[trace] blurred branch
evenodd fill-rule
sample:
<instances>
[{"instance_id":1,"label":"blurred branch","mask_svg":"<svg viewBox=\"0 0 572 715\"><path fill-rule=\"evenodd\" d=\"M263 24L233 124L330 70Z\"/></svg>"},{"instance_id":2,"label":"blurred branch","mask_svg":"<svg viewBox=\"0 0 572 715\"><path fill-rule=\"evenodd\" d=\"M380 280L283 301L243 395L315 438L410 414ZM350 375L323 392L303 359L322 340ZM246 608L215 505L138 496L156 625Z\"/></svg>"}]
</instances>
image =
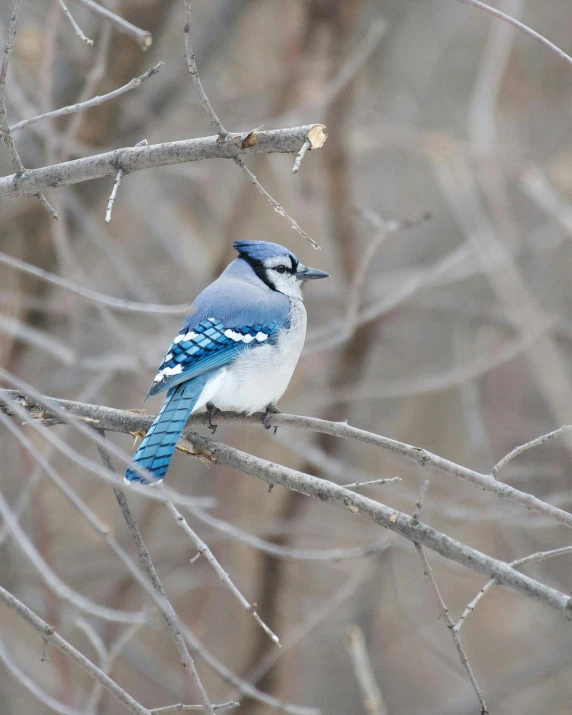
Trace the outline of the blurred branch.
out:
<instances>
[{"instance_id":1,"label":"blurred branch","mask_svg":"<svg viewBox=\"0 0 572 715\"><path fill-rule=\"evenodd\" d=\"M150 47L153 41L152 34L139 28L110 10L100 5L92 0L75 0L75 2L82 5L101 17L111 22L118 31L129 36L137 42L144 51Z\"/></svg>"},{"instance_id":2,"label":"blurred branch","mask_svg":"<svg viewBox=\"0 0 572 715\"><path fill-rule=\"evenodd\" d=\"M312 124L298 127L256 132L255 143L246 147L242 146L249 133L231 133L224 143L216 136L157 144L139 148L129 147L36 169L27 170L24 175L16 174L0 178L0 200L24 196L34 196L42 189L73 184L113 175L121 168L126 173L156 167L210 159L235 159L247 154L270 153L295 153L306 140L310 132L321 135L321 147L326 139L322 125Z\"/></svg>"},{"instance_id":3,"label":"blurred branch","mask_svg":"<svg viewBox=\"0 0 572 715\"><path fill-rule=\"evenodd\" d=\"M200 705L186 705L180 704L150 709L150 713L153 715L165 715L172 712L195 711L201 711L205 709ZM229 701L229 702L218 704L213 704L212 708L215 711L219 711L231 709L238 707L239 703L235 701Z\"/></svg>"},{"instance_id":4,"label":"blurred branch","mask_svg":"<svg viewBox=\"0 0 572 715\"><path fill-rule=\"evenodd\" d=\"M12 537L14 542L20 550L32 564L42 579L57 598L78 610L106 621L124 623L144 623L147 619L147 615L144 611L137 612L121 611L98 604L69 587L50 567L20 526L4 497L0 493L0 514Z\"/></svg>"},{"instance_id":5,"label":"blurred branch","mask_svg":"<svg viewBox=\"0 0 572 715\"><path fill-rule=\"evenodd\" d=\"M520 172L520 184L525 193L550 217L563 227L569 235L572 235L572 208L562 195L551 185L547 177L540 168L533 165L530 165Z\"/></svg>"},{"instance_id":6,"label":"blurred branch","mask_svg":"<svg viewBox=\"0 0 572 715\"><path fill-rule=\"evenodd\" d=\"M0 639L0 660L4 665L7 671L25 688L35 696L38 701L60 715L85 715L85 710L77 710L69 707L57 700L47 692L41 688L39 684L22 669L14 659L14 648L9 649Z\"/></svg>"},{"instance_id":7,"label":"blurred branch","mask_svg":"<svg viewBox=\"0 0 572 715\"><path fill-rule=\"evenodd\" d=\"M478 8L500 19L532 37L540 42L547 47L565 61L572 65L572 58L562 50L547 39L526 25L512 17L478 0L457 0L458 2Z\"/></svg>"},{"instance_id":8,"label":"blurred branch","mask_svg":"<svg viewBox=\"0 0 572 715\"><path fill-rule=\"evenodd\" d=\"M290 630L283 640L282 649L270 648L246 674L247 679L255 683L259 682L268 671L288 652L299 644L315 629L329 619L332 614L351 598L372 576L375 571L370 565L362 564L346 581L342 586L310 612L302 621Z\"/></svg>"},{"instance_id":9,"label":"blurred branch","mask_svg":"<svg viewBox=\"0 0 572 715\"><path fill-rule=\"evenodd\" d=\"M16 173L13 177L15 183L24 179L26 175L26 171L13 140L9 126L6 105L5 88L8 70L14 46L14 41L16 33L16 24L19 14L19 0L15 0L15 2L10 21L6 34L6 39L2 61L0 68L0 132L4 142L11 153L12 161ZM58 219L57 213L42 194L38 191L33 191L30 195L39 199L42 204L50 213L53 219Z\"/></svg>"},{"instance_id":10,"label":"blurred branch","mask_svg":"<svg viewBox=\"0 0 572 715\"><path fill-rule=\"evenodd\" d=\"M413 542L427 547L447 558L480 573L493 577L499 582L553 609L568 614L572 609L571 599L567 595L520 574L507 564L469 547L403 513L325 480L265 460L186 430L183 436L199 454L207 455L210 461L236 469L271 484L280 484L290 490L327 502L371 520ZM340 423L329 422L312 418L280 414L273 417L275 424L287 424L380 447L412 460L424 467L431 467L462 478L553 518L566 525L572 524L572 515L537 499L531 495L420 449ZM51 425L63 421L63 410L70 413L70 421L79 429L72 416L87 418L100 429L126 433L133 433L148 429L153 420L153 416L118 410L102 406L46 398L30 400L17 391L2 390L0 396L7 405L4 409L10 415L10 402L17 399L28 412ZM216 417L219 421L255 423L261 419L259 415L248 417L224 413ZM206 423L208 416L198 414L190 423Z\"/></svg>"},{"instance_id":11,"label":"blurred branch","mask_svg":"<svg viewBox=\"0 0 572 715\"><path fill-rule=\"evenodd\" d=\"M271 542L260 538L226 521L218 519L206 511L196 508L188 508L188 511L200 521L229 536L256 549L275 557L294 560L339 561L364 557L380 553L388 547L387 539L383 539L365 546L350 548L335 547L327 549L295 548Z\"/></svg>"},{"instance_id":12,"label":"blurred branch","mask_svg":"<svg viewBox=\"0 0 572 715\"><path fill-rule=\"evenodd\" d=\"M66 290L82 297L89 301L120 311L131 311L158 314L186 314L194 311L193 305L188 303L170 306L161 304L145 303L115 298L84 287L68 279L56 275L24 261L0 252L0 264L4 264Z\"/></svg>"},{"instance_id":13,"label":"blurred branch","mask_svg":"<svg viewBox=\"0 0 572 715\"><path fill-rule=\"evenodd\" d=\"M364 633L358 626L353 625L346 631L347 641L346 646L351 659L354 672L361 693L365 711L370 715L387 715L387 711L381 691L376 681L375 675L366 645Z\"/></svg>"},{"instance_id":14,"label":"blurred branch","mask_svg":"<svg viewBox=\"0 0 572 715\"><path fill-rule=\"evenodd\" d=\"M113 680L57 633L53 627L49 625L0 585L0 598L6 606L13 610L33 628L38 632L46 644L52 644L57 648L68 658L101 684L104 688L128 709L137 715L150 715L149 711L136 701Z\"/></svg>"},{"instance_id":15,"label":"blurred branch","mask_svg":"<svg viewBox=\"0 0 572 715\"><path fill-rule=\"evenodd\" d=\"M165 64L160 62L138 77L134 78L120 88L101 96L97 96L89 100L77 103L33 117L21 121L11 126L9 131L13 132L19 130L43 120L73 114L102 104L107 101L114 99L131 90L139 87L146 80L158 73Z\"/></svg>"},{"instance_id":16,"label":"blurred branch","mask_svg":"<svg viewBox=\"0 0 572 715\"><path fill-rule=\"evenodd\" d=\"M64 13L72 26L77 37L85 43L90 46L94 46L94 41L86 37L85 35L73 17L69 10L65 4L64 0L59 0L59 3Z\"/></svg>"}]
</instances>

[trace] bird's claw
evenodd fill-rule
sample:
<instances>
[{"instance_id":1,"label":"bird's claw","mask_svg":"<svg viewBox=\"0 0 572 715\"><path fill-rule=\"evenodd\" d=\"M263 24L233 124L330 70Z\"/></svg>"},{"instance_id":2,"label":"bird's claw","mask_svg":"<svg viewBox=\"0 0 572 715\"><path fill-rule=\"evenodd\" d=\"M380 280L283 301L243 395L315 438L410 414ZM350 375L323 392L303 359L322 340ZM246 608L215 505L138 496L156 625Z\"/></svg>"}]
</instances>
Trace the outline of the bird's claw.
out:
<instances>
[{"instance_id":1,"label":"bird's claw","mask_svg":"<svg viewBox=\"0 0 572 715\"><path fill-rule=\"evenodd\" d=\"M213 418L221 411L211 402L207 402L206 407L208 418L208 426L213 435L216 432L218 425L213 423Z\"/></svg>"},{"instance_id":2,"label":"bird's claw","mask_svg":"<svg viewBox=\"0 0 572 715\"><path fill-rule=\"evenodd\" d=\"M261 421L265 429L269 430L272 426L270 423L270 418L272 414L277 414L281 412L276 406L271 403L270 402L267 406ZM275 435L277 431L278 427L279 426L275 425L273 434Z\"/></svg>"}]
</instances>

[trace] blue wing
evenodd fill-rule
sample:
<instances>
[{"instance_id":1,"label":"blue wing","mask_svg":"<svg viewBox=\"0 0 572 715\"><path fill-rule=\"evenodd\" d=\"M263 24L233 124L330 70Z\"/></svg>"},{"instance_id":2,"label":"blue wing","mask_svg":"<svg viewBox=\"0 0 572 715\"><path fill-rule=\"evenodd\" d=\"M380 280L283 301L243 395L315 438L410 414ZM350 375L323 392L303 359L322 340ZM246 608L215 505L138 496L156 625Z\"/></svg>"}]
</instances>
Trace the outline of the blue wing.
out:
<instances>
[{"instance_id":1,"label":"blue wing","mask_svg":"<svg viewBox=\"0 0 572 715\"><path fill-rule=\"evenodd\" d=\"M226 328L222 321L211 317L190 328L185 325L176 337L161 364L147 396L154 395L230 362L242 352L262 344L275 342L277 331L284 325L284 320L272 320L268 322L252 322L246 325Z\"/></svg>"}]
</instances>

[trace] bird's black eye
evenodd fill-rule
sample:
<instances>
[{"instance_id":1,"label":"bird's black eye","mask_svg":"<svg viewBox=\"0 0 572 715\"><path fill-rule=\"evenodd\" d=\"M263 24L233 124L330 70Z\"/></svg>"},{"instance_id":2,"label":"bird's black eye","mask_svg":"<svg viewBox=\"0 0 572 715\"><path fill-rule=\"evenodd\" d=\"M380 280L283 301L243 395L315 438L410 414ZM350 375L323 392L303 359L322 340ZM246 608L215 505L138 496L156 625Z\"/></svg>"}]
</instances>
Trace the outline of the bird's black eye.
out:
<instances>
[{"instance_id":1,"label":"bird's black eye","mask_svg":"<svg viewBox=\"0 0 572 715\"><path fill-rule=\"evenodd\" d=\"M283 273L286 271L286 267L284 265L280 265L275 268L275 270L278 272L282 274Z\"/></svg>"}]
</instances>

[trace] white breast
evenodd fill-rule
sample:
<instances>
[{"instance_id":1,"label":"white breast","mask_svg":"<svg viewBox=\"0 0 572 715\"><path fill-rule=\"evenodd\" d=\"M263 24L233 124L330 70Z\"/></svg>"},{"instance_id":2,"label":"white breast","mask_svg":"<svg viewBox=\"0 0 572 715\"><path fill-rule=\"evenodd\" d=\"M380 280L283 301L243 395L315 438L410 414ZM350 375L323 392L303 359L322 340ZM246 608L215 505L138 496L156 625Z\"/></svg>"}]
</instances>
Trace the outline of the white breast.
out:
<instances>
[{"instance_id":1,"label":"white breast","mask_svg":"<svg viewBox=\"0 0 572 715\"><path fill-rule=\"evenodd\" d=\"M276 403L286 390L298 361L304 344L307 318L305 308L301 300L291 300L290 327L279 332L275 344L266 344L247 349L243 354L230 365L216 372L206 385L193 411L199 410L210 400L220 409L250 414L264 410L269 403Z\"/></svg>"}]
</instances>

